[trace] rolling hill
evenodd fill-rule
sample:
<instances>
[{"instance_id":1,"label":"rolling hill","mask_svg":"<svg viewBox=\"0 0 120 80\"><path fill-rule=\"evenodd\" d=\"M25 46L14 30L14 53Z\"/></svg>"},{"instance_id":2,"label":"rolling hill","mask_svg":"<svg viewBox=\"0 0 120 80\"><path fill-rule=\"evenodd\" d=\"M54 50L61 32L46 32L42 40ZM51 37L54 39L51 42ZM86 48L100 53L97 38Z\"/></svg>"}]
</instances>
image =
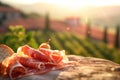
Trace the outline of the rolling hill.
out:
<instances>
[{"instance_id":1,"label":"rolling hill","mask_svg":"<svg viewBox=\"0 0 120 80\"><path fill-rule=\"evenodd\" d=\"M100 25L104 26L102 25L106 26L104 25L112 26L110 27L117 25L115 24L119 24L120 26L120 8L119 4L118 6L93 6L77 9L75 10L62 7L59 7L61 6L45 3L34 3L36 4L31 4L27 5L23 4L9 4L12 6L21 10L22 11L26 12L27 13L34 12L36 13L44 16L45 13L49 12L51 17L51 18L56 19L63 20L68 17L73 16L82 17L83 21L86 18L90 19L94 25Z\"/></svg>"}]
</instances>

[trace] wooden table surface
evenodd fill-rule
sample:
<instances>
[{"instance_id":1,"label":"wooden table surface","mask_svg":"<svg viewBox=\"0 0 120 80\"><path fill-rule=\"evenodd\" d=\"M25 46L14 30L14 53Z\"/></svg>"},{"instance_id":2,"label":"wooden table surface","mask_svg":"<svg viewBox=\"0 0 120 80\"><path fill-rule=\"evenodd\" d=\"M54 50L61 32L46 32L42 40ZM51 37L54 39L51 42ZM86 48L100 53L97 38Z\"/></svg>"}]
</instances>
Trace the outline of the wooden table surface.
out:
<instances>
[{"instance_id":1,"label":"wooden table surface","mask_svg":"<svg viewBox=\"0 0 120 80\"><path fill-rule=\"evenodd\" d=\"M120 80L120 65L111 61L103 59L96 58L90 57L85 57L79 56L69 55L68 57L70 61L77 61L78 63L78 64L74 66L70 66L66 67L63 69L59 70L51 71L42 75L36 75L28 76L18 79L15 80ZM0 77L0 80L11 80L8 78L4 78Z\"/></svg>"}]
</instances>

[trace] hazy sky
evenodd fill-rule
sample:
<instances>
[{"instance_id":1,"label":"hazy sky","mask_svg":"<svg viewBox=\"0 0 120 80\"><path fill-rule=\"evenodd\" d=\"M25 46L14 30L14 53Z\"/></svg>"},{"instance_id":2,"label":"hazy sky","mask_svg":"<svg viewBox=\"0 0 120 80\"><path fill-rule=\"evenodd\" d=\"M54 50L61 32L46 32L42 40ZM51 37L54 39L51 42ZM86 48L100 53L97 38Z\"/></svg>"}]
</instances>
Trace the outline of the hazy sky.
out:
<instances>
[{"instance_id":1,"label":"hazy sky","mask_svg":"<svg viewBox=\"0 0 120 80\"><path fill-rule=\"evenodd\" d=\"M41 2L55 4L60 6L73 7L73 8L76 7L74 8L79 7L92 6L99 6L112 5L120 5L120 0L0 0L2 1L10 3L17 3L21 4L19 3L24 4L29 4Z\"/></svg>"},{"instance_id":2,"label":"hazy sky","mask_svg":"<svg viewBox=\"0 0 120 80\"><path fill-rule=\"evenodd\" d=\"M28 4L26 5L37 3L47 3L55 5L57 5L57 7L64 8L65 9L66 7L67 11L69 9L76 11L81 10L79 9L83 9L87 7L87 8L93 6L91 7L98 6L107 6L116 5L120 5L120 0L1 0L1 1L12 4L16 5L19 4ZM48 9L50 8L48 7L47 7ZM71 13L73 13L72 11Z\"/></svg>"},{"instance_id":3,"label":"hazy sky","mask_svg":"<svg viewBox=\"0 0 120 80\"><path fill-rule=\"evenodd\" d=\"M34 12L44 16L48 11L50 16L53 19L61 20L65 20L68 17L77 17L83 20L84 21L88 20L89 19L94 21L94 23L98 25L99 24L108 25L106 24L110 25L115 24L119 24L120 18L119 13L120 15L120 8L119 10L120 4L120 0L0 0L1 1L9 4L21 10L22 11L29 13L27 12ZM37 4L34 3L39 3ZM21 5L22 4L24 5ZM108 9L109 8L111 9Z\"/></svg>"},{"instance_id":4,"label":"hazy sky","mask_svg":"<svg viewBox=\"0 0 120 80\"><path fill-rule=\"evenodd\" d=\"M93 6L112 6L119 5L120 7L120 0L0 0L1 1L12 4L16 5L19 4L26 4L31 6L27 7L27 8L23 6L19 6L20 9L21 7L23 11L24 8L24 11L33 11L38 13L43 14L47 12L49 12L52 18L59 19L63 19L67 17L68 16L79 16L79 17L83 16L88 17L90 12L86 13L88 12L85 13L82 11L84 13L81 13L81 10L84 10L84 8L87 8L85 7L90 8L91 6L95 7ZM36 5L31 5L29 4L33 4L34 3L47 3L55 5L58 5L56 6L50 6L39 4L41 5L34 4ZM99 14L103 16L102 17L104 16L105 18L110 17L107 15L109 14L102 11L103 12ZM95 11L97 12L93 11L96 13L100 11ZM110 20L109 18L108 20Z\"/></svg>"}]
</instances>

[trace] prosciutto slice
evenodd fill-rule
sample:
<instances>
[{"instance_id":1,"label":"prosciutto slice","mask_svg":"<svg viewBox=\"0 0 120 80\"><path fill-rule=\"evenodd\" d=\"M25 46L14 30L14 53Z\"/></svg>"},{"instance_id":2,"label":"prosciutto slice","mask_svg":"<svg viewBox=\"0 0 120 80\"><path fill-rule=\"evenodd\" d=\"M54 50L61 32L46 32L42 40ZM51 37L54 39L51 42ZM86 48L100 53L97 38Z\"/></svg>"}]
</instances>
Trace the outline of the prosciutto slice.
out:
<instances>
[{"instance_id":1,"label":"prosciutto slice","mask_svg":"<svg viewBox=\"0 0 120 80\"><path fill-rule=\"evenodd\" d=\"M43 69L41 70L45 69L45 65L44 62L41 62L32 58L20 57L18 57L18 61L24 66L36 69L40 70Z\"/></svg>"},{"instance_id":2,"label":"prosciutto slice","mask_svg":"<svg viewBox=\"0 0 120 80\"><path fill-rule=\"evenodd\" d=\"M12 80L16 78L19 78L27 74L27 69L22 65L18 62L15 63L15 64L10 67L11 68L7 70L10 70L8 71L10 79L12 79Z\"/></svg>"},{"instance_id":3,"label":"prosciutto slice","mask_svg":"<svg viewBox=\"0 0 120 80\"><path fill-rule=\"evenodd\" d=\"M17 60L17 55L15 54L11 56L6 58L2 63L1 71L2 75L7 76L7 75L12 79L17 78L21 76L26 74L27 72L24 66L20 64Z\"/></svg>"},{"instance_id":4,"label":"prosciutto slice","mask_svg":"<svg viewBox=\"0 0 120 80\"><path fill-rule=\"evenodd\" d=\"M18 48L17 53L15 53L3 60L2 64L2 68L0 69L2 69L1 73L5 76L9 76L12 80L18 78L25 76L36 74L42 74L48 72L52 70L60 69L64 68L66 64L68 61L67 57L65 56L65 52L63 49L62 51L56 50L51 50L50 45L48 44L43 44L37 49L31 48L30 46L26 45L22 46Z\"/></svg>"},{"instance_id":5,"label":"prosciutto slice","mask_svg":"<svg viewBox=\"0 0 120 80\"><path fill-rule=\"evenodd\" d=\"M28 46L29 45L25 45L21 47L20 47L17 52L17 54L24 55L31 57L35 59L37 59L44 62L49 62L49 59L46 55L39 51Z\"/></svg>"},{"instance_id":6,"label":"prosciutto slice","mask_svg":"<svg viewBox=\"0 0 120 80\"><path fill-rule=\"evenodd\" d=\"M43 52L53 63L58 63L63 59L62 52L62 51L55 50L51 50L43 48L39 48L39 51Z\"/></svg>"}]
</instances>

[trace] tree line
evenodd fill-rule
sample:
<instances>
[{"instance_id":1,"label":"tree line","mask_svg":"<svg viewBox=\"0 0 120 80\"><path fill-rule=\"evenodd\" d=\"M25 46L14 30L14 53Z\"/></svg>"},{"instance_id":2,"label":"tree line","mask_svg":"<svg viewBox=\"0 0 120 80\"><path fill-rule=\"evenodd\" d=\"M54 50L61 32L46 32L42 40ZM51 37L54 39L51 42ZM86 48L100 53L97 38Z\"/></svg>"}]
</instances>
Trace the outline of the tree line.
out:
<instances>
[{"instance_id":1,"label":"tree line","mask_svg":"<svg viewBox=\"0 0 120 80\"><path fill-rule=\"evenodd\" d=\"M120 26L118 25L114 28L116 28L115 31L115 38L114 36L115 40L114 38L114 44L113 44L115 48L120 48L119 44L120 46ZM107 26L105 26L103 32L103 37L102 41L107 44L108 42L108 31L109 27ZM86 36L88 38L92 37L91 36L91 24L89 23L87 23Z\"/></svg>"}]
</instances>

